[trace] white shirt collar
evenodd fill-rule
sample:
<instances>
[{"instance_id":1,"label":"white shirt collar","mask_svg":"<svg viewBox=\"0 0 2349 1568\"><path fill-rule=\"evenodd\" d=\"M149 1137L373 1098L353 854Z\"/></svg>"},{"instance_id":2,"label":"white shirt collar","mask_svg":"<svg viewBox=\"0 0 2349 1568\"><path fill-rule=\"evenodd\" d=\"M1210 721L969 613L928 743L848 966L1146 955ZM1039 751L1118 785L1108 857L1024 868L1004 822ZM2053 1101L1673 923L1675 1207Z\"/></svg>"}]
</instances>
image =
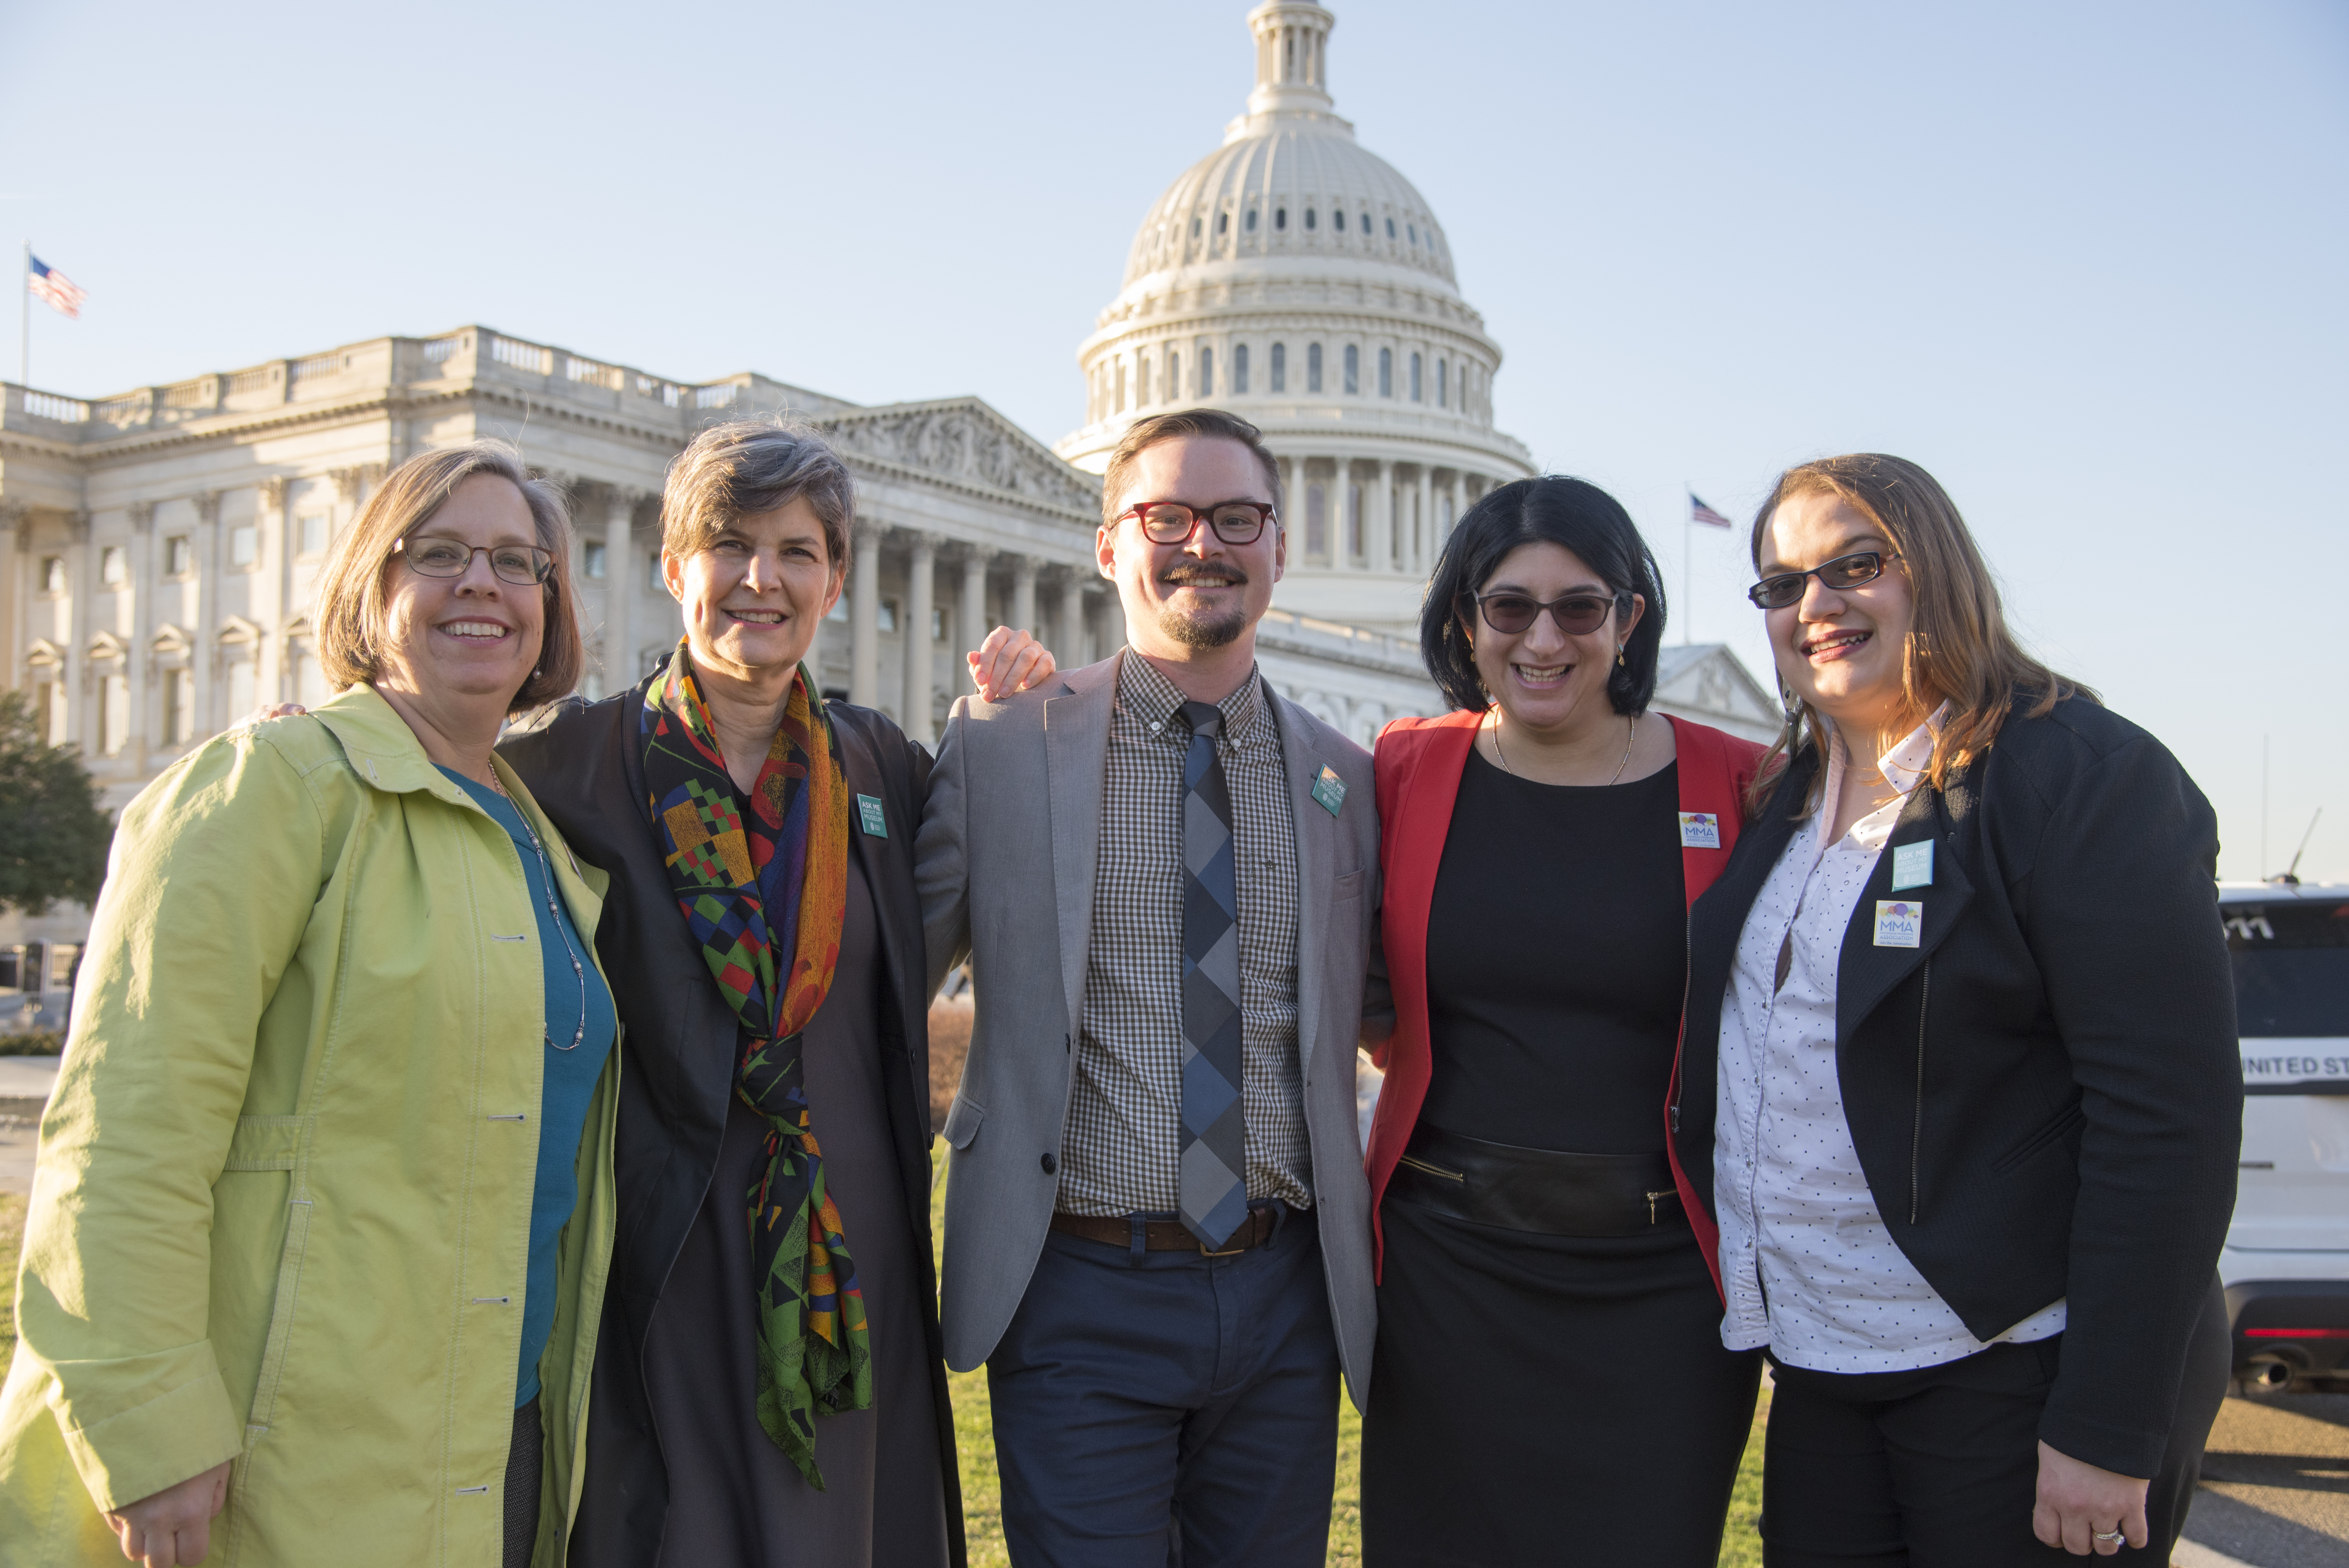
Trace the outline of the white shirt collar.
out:
<instances>
[{"instance_id":1,"label":"white shirt collar","mask_svg":"<svg viewBox=\"0 0 2349 1568\"><path fill-rule=\"evenodd\" d=\"M1878 758L1878 767L1883 778L1903 796L1910 793L1931 763L1935 736L1949 714L1950 705L1945 701L1933 714ZM1848 756L1839 728L1832 738L1837 763L1843 762Z\"/></svg>"}]
</instances>

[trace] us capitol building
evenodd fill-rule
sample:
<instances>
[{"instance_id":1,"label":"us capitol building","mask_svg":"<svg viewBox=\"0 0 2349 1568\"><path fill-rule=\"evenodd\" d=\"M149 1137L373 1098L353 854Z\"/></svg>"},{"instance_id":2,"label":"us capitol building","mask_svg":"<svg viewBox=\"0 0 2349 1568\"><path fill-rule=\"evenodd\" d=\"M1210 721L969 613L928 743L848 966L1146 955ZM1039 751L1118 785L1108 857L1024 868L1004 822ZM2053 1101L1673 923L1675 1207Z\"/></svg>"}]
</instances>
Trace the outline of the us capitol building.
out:
<instances>
[{"instance_id":1,"label":"us capitol building","mask_svg":"<svg viewBox=\"0 0 2349 1568\"><path fill-rule=\"evenodd\" d=\"M52 742L75 747L117 810L176 758L269 700L325 701L309 613L324 552L389 469L420 450L482 437L524 438L526 459L568 490L593 697L632 683L676 644L682 620L657 578L657 497L667 463L700 428L720 420L787 412L823 429L855 471L860 507L848 592L820 634L814 663L828 694L882 709L926 744L968 682L961 654L998 621L1034 630L1067 668L1104 656L1125 640L1121 606L1092 562L1102 468L1133 419L1187 405L1228 407L1261 426L1285 472L1289 566L1258 635L1260 666L1284 693L1368 747L1388 718L1443 710L1416 652L1421 590L1452 521L1489 488L1537 471L1526 446L1493 427L1491 393L1502 350L1461 294L1444 231L1413 185L1357 141L1329 92L1330 10L1296 0L1268 0L1249 13L1257 85L1218 149L1180 175L1142 217L1120 291L1078 350L1086 423L1049 447L973 395L866 407L753 373L684 381L474 325L427 338L385 337L89 399L0 383L0 680L26 694ZM38 919L0 912L0 1032L33 1017L58 1023L88 913L65 905ZM1775 731L1774 705L1724 646L1666 648L1657 707L1763 739Z\"/></svg>"}]
</instances>

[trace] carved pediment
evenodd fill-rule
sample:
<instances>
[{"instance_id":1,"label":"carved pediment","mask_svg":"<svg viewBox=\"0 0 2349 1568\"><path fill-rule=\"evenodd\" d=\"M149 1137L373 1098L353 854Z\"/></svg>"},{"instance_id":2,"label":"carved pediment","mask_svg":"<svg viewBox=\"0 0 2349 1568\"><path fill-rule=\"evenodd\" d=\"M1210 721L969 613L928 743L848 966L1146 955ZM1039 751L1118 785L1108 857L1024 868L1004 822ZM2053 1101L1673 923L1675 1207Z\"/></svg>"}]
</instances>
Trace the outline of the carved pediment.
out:
<instances>
[{"instance_id":1,"label":"carved pediment","mask_svg":"<svg viewBox=\"0 0 2349 1568\"><path fill-rule=\"evenodd\" d=\"M1099 480L1069 464L978 399L897 406L819 420L819 427L841 449L1061 509L1092 515L1099 506Z\"/></svg>"}]
</instances>

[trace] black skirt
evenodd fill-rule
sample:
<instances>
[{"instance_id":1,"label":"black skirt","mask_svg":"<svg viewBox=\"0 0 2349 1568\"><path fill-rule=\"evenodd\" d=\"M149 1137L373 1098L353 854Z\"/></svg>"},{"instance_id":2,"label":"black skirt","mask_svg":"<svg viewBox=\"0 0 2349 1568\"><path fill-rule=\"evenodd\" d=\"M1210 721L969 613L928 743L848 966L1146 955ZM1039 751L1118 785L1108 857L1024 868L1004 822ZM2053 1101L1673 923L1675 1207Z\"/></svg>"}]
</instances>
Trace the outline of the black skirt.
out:
<instances>
[{"instance_id":1,"label":"black skirt","mask_svg":"<svg viewBox=\"0 0 2349 1568\"><path fill-rule=\"evenodd\" d=\"M1751 1424L1761 1364L1760 1352L1730 1353L1720 1343L1722 1305L1692 1232L1683 1223L1630 1238L1571 1238L1528 1234L1440 1216L1390 1196L1381 1208L1385 1243L1378 1334L1361 1464L1361 1514L1365 1568L1447 1568L1532 1563L1652 1568L1713 1568L1735 1475Z\"/></svg>"}]
</instances>

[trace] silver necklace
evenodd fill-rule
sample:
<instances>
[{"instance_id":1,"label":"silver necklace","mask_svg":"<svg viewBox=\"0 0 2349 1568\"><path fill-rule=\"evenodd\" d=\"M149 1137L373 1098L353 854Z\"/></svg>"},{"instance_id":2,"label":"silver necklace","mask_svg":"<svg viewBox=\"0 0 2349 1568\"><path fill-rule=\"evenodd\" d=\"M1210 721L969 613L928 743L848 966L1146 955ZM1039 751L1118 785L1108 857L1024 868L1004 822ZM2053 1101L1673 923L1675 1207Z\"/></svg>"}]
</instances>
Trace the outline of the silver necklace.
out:
<instances>
[{"instance_id":1,"label":"silver necklace","mask_svg":"<svg viewBox=\"0 0 2349 1568\"><path fill-rule=\"evenodd\" d=\"M1611 787L1619 781L1627 766L1635 738L1639 715L1630 716L1626 748L1617 769L1605 787ZM1514 771L1506 762L1501 741L1500 711L1497 704L1493 711L1492 731L1495 756L1505 772L1515 778Z\"/></svg>"},{"instance_id":2,"label":"silver necklace","mask_svg":"<svg viewBox=\"0 0 2349 1568\"><path fill-rule=\"evenodd\" d=\"M555 1046L549 1035L545 1041L551 1049L570 1051L577 1048L584 1039L587 996L583 966L578 954L570 943L569 935L554 896L555 882L543 843L526 818L515 808L516 815L522 819L525 831L541 864L543 884L549 890L547 905L554 928L563 943L578 986L579 1012L573 1042L567 1046ZM490 772L489 785L502 797L511 799L492 768Z\"/></svg>"}]
</instances>

